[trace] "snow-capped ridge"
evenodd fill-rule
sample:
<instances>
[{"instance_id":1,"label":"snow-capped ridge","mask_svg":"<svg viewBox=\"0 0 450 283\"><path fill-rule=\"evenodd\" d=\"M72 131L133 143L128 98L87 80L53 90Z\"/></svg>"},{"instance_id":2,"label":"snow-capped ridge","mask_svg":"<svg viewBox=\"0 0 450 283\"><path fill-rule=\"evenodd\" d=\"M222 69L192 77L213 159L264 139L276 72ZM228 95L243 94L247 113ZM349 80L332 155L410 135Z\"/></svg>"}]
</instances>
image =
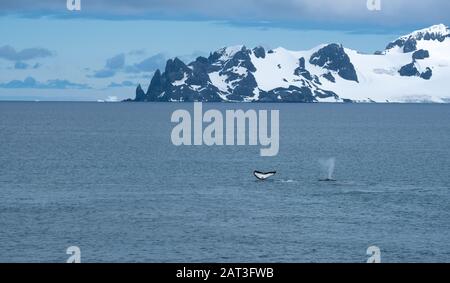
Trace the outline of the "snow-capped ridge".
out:
<instances>
[{"instance_id":1,"label":"snow-capped ridge","mask_svg":"<svg viewBox=\"0 0 450 283\"><path fill-rule=\"evenodd\" d=\"M209 57L199 57L194 61L187 64L176 58L168 60L164 72L156 71L147 92L138 85L135 101L192 101L215 102L227 101L234 102L440 102L450 102L450 95L447 91L450 72L450 31L447 26L440 24L405 35L390 43L385 51L377 54L365 54L336 43L322 44L308 50L296 51L280 47L269 50L259 45L251 49L243 45L224 47L210 53Z\"/></svg>"},{"instance_id":2,"label":"snow-capped ridge","mask_svg":"<svg viewBox=\"0 0 450 283\"><path fill-rule=\"evenodd\" d=\"M243 45L236 45L234 46L222 47L222 48L214 52L214 53L222 55L220 56L218 60L224 62L222 61L226 61L232 58L234 55L240 51L247 48Z\"/></svg>"},{"instance_id":3,"label":"snow-capped ridge","mask_svg":"<svg viewBox=\"0 0 450 283\"><path fill-rule=\"evenodd\" d=\"M399 51L405 53L412 52L418 50L417 45L422 42L431 42L435 41L439 42L443 42L450 37L450 30L447 26L443 24L439 24L424 29L418 30L406 35L400 37L396 40L388 44L385 50L384 55L386 52Z\"/></svg>"},{"instance_id":4,"label":"snow-capped ridge","mask_svg":"<svg viewBox=\"0 0 450 283\"><path fill-rule=\"evenodd\" d=\"M450 35L450 31L449 27L443 24L437 24L439 25L434 25L430 27L415 31L407 35L402 36L398 39L406 39L413 38L417 40L419 40L426 39L427 35L431 37L447 37Z\"/></svg>"}]
</instances>

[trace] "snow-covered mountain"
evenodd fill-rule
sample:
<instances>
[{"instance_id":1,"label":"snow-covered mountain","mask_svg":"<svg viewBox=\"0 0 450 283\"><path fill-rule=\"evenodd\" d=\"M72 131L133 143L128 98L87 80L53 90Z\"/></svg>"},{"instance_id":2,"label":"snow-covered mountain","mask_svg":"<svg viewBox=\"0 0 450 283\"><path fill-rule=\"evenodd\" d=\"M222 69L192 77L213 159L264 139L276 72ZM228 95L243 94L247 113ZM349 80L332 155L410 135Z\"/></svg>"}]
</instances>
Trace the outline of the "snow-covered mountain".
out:
<instances>
[{"instance_id":1,"label":"snow-covered mountain","mask_svg":"<svg viewBox=\"0 0 450 283\"><path fill-rule=\"evenodd\" d=\"M393 42L389 43L384 51L373 54L363 54L336 44L322 45L307 51L292 51L281 48L266 50L260 46L250 50L244 46L226 47L212 53L208 58L200 57L187 65L177 58L168 61L164 72L156 71L146 92L138 85L135 101L193 101L214 102L225 101L248 102L427 102L450 103L449 81L450 77L450 30L447 26L440 24L406 35Z\"/></svg>"}]
</instances>

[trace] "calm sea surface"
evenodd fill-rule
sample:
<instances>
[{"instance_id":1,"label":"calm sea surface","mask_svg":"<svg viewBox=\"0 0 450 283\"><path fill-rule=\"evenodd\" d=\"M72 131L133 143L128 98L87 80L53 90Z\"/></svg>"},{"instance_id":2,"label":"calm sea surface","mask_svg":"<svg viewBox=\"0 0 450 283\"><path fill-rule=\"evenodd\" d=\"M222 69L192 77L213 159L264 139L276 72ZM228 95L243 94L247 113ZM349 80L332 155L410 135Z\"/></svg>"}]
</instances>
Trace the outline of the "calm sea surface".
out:
<instances>
[{"instance_id":1,"label":"calm sea surface","mask_svg":"<svg viewBox=\"0 0 450 283\"><path fill-rule=\"evenodd\" d=\"M172 145L170 136L173 126L170 122L171 112L182 107L192 111L192 104L19 103L2 102L0 106L0 262L66 262L68 246L80 246L82 262L363 262L367 261L366 249L373 244L381 248L383 262L450 262L450 105L217 104L207 104L203 108L232 109L280 109L280 151L277 157L259 157L259 146L177 147ZM318 160L335 158L334 182L319 182L327 173ZM252 174L254 169L264 171L278 170L278 174L268 182L256 182Z\"/></svg>"}]
</instances>

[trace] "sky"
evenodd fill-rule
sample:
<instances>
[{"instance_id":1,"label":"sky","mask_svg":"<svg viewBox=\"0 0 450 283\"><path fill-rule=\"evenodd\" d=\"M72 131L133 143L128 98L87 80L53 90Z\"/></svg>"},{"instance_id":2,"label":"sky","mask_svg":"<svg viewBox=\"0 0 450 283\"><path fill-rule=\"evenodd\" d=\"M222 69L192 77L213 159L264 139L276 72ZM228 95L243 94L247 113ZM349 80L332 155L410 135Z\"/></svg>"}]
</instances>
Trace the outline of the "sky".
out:
<instances>
[{"instance_id":1,"label":"sky","mask_svg":"<svg viewBox=\"0 0 450 283\"><path fill-rule=\"evenodd\" d=\"M167 59L177 56L187 63L199 56L205 56L221 47L243 44L250 48L261 45L267 49L281 47L293 50L311 49L320 44L335 42L362 52L372 52L383 49L391 41L404 34L439 23L450 24L450 0L411 1L401 0L368 0L380 1L381 10L370 10L366 0L171 0L80 0L81 11L68 11L66 0L1 0L0 7L0 100L83 100L92 101L118 98L123 99L133 97L137 83L147 87L154 71L165 66Z\"/></svg>"}]
</instances>

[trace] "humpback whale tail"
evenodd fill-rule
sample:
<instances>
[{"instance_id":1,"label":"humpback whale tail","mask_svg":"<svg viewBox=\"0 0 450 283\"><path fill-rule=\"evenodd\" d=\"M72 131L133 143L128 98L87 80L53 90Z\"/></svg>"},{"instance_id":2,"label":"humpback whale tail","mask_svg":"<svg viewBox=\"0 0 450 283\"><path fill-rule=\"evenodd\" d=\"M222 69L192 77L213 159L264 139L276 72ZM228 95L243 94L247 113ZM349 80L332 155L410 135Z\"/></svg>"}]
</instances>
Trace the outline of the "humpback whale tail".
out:
<instances>
[{"instance_id":1,"label":"humpback whale tail","mask_svg":"<svg viewBox=\"0 0 450 283\"><path fill-rule=\"evenodd\" d=\"M275 175L277 173L274 171L270 172L266 172L254 171L254 175L258 180L262 180L262 181L266 180L271 177Z\"/></svg>"}]
</instances>

